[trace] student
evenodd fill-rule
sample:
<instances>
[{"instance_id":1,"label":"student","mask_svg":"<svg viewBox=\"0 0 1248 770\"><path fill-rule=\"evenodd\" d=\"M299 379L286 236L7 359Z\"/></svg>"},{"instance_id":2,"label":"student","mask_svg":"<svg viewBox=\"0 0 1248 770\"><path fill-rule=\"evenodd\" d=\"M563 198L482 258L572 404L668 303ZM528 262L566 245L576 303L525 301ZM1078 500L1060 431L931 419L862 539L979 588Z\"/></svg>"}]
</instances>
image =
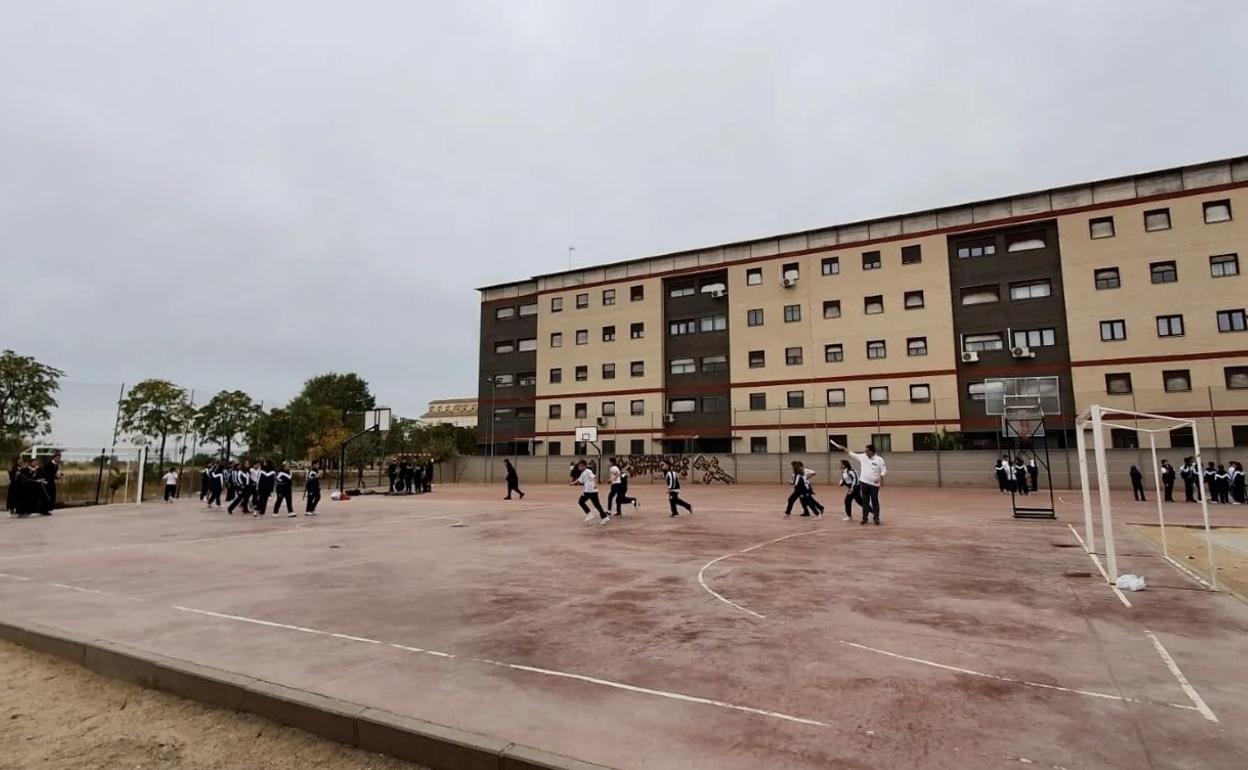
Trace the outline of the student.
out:
<instances>
[{"instance_id":1,"label":"student","mask_svg":"<svg viewBox=\"0 0 1248 770\"><path fill-rule=\"evenodd\" d=\"M20 465L16 475L17 485L17 491L15 497L15 512L18 517L25 518L42 510L44 495L44 481L41 477L39 461L35 458L31 458L27 463Z\"/></svg>"},{"instance_id":2,"label":"student","mask_svg":"<svg viewBox=\"0 0 1248 770\"><path fill-rule=\"evenodd\" d=\"M178 474L175 468L170 467L169 471L163 476L164 488L164 503L171 503L177 494L178 480Z\"/></svg>"},{"instance_id":3,"label":"student","mask_svg":"<svg viewBox=\"0 0 1248 770\"><path fill-rule=\"evenodd\" d=\"M1219 501L1214 493L1214 486L1217 474L1217 470L1213 461L1209 461L1202 473L1203 489L1205 500L1216 503Z\"/></svg>"},{"instance_id":4,"label":"student","mask_svg":"<svg viewBox=\"0 0 1248 770\"><path fill-rule=\"evenodd\" d=\"M1026 469L1021 456L1014 458L1013 471L1014 486L1018 493L1022 495L1029 495L1029 490Z\"/></svg>"},{"instance_id":5,"label":"student","mask_svg":"<svg viewBox=\"0 0 1248 770\"><path fill-rule=\"evenodd\" d=\"M226 486L226 503L231 502L234 498L236 494L236 484L238 468L238 463L231 463L228 468L224 469L224 475Z\"/></svg>"},{"instance_id":6,"label":"student","mask_svg":"<svg viewBox=\"0 0 1248 770\"><path fill-rule=\"evenodd\" d=\"M994 468L998 483L1000 494L1008 494L1010 490L1009 478L1010 474L1009 465L1005 457L1002 457L996 464Z\"/></svg>"},{"instance_id":7,"label":"student","mask_svg":"<svg viewBox=\"0 0 1248 770\"><path fill-rule=\"evenodd\" d=\"M862 508L862 525L867 524L869 516L873 516L875 526L880 524L879 489L882 485L887 471L883 458L876 454L874 445L867 444L863 453L855 453L835 442L830 442L833 447L843 452L859 463L859 474L858 483Z\"/></svg>"},{"instance_id":8,"label":"student","mask_svg":"<svg viewBox=\"0 0 1248 770\"><path fill-rule=\"evenodd\" d=\"M592 503L594 508L599 512L600 524L606 525L610 520L610 516L602 507L596 485L596 475L583 459L575 466L579 473L578 479L571 481L572 485L581 484L582 492L578 500L578 504L585 514L584 522L592 521L593 515L587 503Z\"/></svg>"},{"instance_id":9,"label":"student","mask_svg":"<svg viewBox=\"0 0 1248 770\"><path fill-rule=\"evenodd\" d=\"M319 463L314 463L310 470L308 471L305 482L304 496L306 500L305 516L316 516L316 508L321 496L319 476L320 474L320 467Z\"/></svg>"},{"instance_id":10,"label":"student","mask_svg":"<svg viewBox=\"0 0 1248 770\"><path fill-rule=\"evenodd\" d=\"M680 498L681 481L678 474L667 461L663 461L660 466L664 473L665 481L669 496L670 516L675 517L679 516L678 506L686 509L691 516L694 508L687 502Z\"/></svg>"},{"instance_id":11,"label":"student","mask_svg":"<svg viewBox=\"0 0 1248 770\"><path fill-rule=\"evenodd\" d=\"M1184 458L1183 463L1180 469L1180 476L1183 480L1184 486L1185 502L1190 503L1196 502L1195 489L1197 470L1192 457L1189 456Z\"/></svg>"},{"instance_id":12,"label":"student","mask_svg":"<svg viewBox=\"0 0 1248 770\"><path fill-rule=\"evenodd\" d=\"M199 497L202 503L208 497L210 490L210 478L213 468L213 464L208 462L202 470L200 476L200 484Z\"/></svg>"},{"instance_id":13,"label":"student","mask_svg":"<svg viewBox=\"0 0 1248 770\"><path fill-rule=\"evenodd\" d=\"M840 486L845 487L846 491L844 502L844 521L853 521L853 503L861 503L858 488L858 474L853 470L849 461L842 459L840 463L841 475Z\"/></svg>"},{"instance_id":14,"label":"student","mask_svg":"<svg viewBox=\"0 0 1248 770\"><path fill-rule=\"evenodd\" d=\"M248 489L253 505L258 508L259 512L263 514L263 508L259 507L258 493L262 462L254 465L249 464L248 477Z\"/></svg>"},{"instance_id":15,"label":"student","mask_svg":"<svg viewBox=\"0 0 1248 770\"><path fill-rule=\"evenodd\" d=\"M801 516L810 517L813 509L815 518L822 518L824 507L813 498L813 489L810 480L816 473L812 470L806 469L801 461L792 461L791 466L793 474L791 481L792 491L787 501L784 516L789 518L794 502L800 502L803 510Z\"/></svg>"},{"instance_id":16,"label":"student","mask_svg":"<svg viewBox=\"0 0 1248 770\"><path fill-rule=\"evenodd\" d=\"M432 493L432 481L434 473L434 462L431 456L426 462L424 468L423 491L426 493Z\"/></svg>"},{"instance_id":17,"label":"student","mask_svg":"<svg viewBox=\"0 0 1248 770\"><path fill-rule=\"evenodd\" d=\"M1239 504L1248 504L1248 489L1246 486L1245 474L1241 463L1237 461L1232 461L1228 470L1231 475L1230 483L1232 499Z\"/></svg>"},{"instance_id":18,"label":"student","mask_svg":"<svg viewBox=\"0 0 1248 770\"><path fill-rule=\"evenodd\" d=\"M1131 465L1129 472L1130 480L1135 501L1146 501L1146 498L1143 485L1143 476L1140 470L1135 465Z\"/></svg>"},{"instance_id":19,"label":"student","mask_svg":"<svg viewBox=\"0 0 1248 770\"><path fill-rule=\"evenodd\" d=\"M221 507L221 497L224 480L224 471L220 463L214 463L209 467L207 482L208 487L207 506L210 509L215 504L219 510Z\"/></svg>"},{"instance_id":20,"label":"student","mask_svg":"<svg viewBox=\"0 0 1248 770\"><path fill-rule=\"evenodd\" d=\"M1173 495L1173 490L1175 482L1175 470L1168 460L1162 459L1159 469L1164 492L1163 500L1166 502L1174 502Z\"/></svg>"},{"instance_id":21,"label":"student","mask_svg":"<svg viewBox=\"0 0 1248 770\"><path fill-rule=\"evenodd\" d=\"M257 517L265 515L268 501L274 490L276 473L269 460L264 460L261 465L261 469L258 474L256 492L256 509L252 516Z\"/></svg>"},{"instance_id":22,"label":"student","mask_svg":"<svg viewBox=\"0 0 1248 770\"><path fill-rule=\"evenodd\" d=\"M619 487L621 472L615 456L608 459L610 464L608 472L609 488L606 508L609 512L615 504L616 497L619 493Z\"/></svg>"},{"instance_id":23,"label":"student","mask_svg":"<svg viewBox=\"0 0 1248 770\"><path fill-rule=\"evenodd\" d=\"M235 469L232 474L234 481L234 497L227 509L227 514L232 515L235 508L241 504L243 514L250 513L251 484L250 463L245 461L241 466L236 465Z\"/></svg>"},{"instance_id":24,"label":"student","mask_svg":"<svg viewBox=\"0 0 1248 770\"><path fill-rule=\"evenodd\" d=\"M288 510L287 517L297 516L293 510L292 496L293 488L293 478L287 463L282 462L275 476L275 482L276 498L272 515L277 515L284 501Z\"/></svg>"},{"instance_id":25,"label":"student","mask_svg":"<svg viewBox=\"0 0 1248 770\"><path fill-rule=\"evenodd\" d=\"M1214 474L1212 485L1212 497L1214 501L1220 504L1230 504L1230 476L1226 469L1223 465L1218 465Z\"/></svg>"},{"instance_id":26,"label":"student","mask_svg":"<svg viewBox=\"0 0 1248 770\"><path fill-rule=\"evenodd\" d=\"M388 493L393 495L396 491L396 480L398 472L398 466L393 459L388 464L386 473L389 483Z\"/></svg>"},{"instance_id":27,"label":"student","mask_svg":"<svg viewBox=\"0 0 1248 770\"><path fill-rule=\"evenodd\" d=\"M1034 456L1027 461L1026 469L1030 485L1030 492L1038 492L1038 479L1039 471L1037 461Z\"/></svg>"},{"instance_id":28,"label":"student","mask_svg":"<svg viewBox=\"0 0 1248 770\"><path fill-rule=\"evenodd\" d=\"M630 477L625 466L621 466L617 459L613 459L611 463L619 468L619 481L613 485L613 490L616 510L614 515L618 517L622 516L622 505L631 504L635 510L639 509L639 500L628 495ZM608 511L611 508L609 492Z\"/></svg>"},{"instance_id":29,"label":"student","mask_svg":"<svg viewBox=\"0 0 1248 770\"><path fill-rule=\"evenodd\" d=\"M8 477L9 483L6 489L6 511L12 515L16 513L17 500L18 480L20 469L20 465L19 458L14 457L12 460L8 473Z\"/></svg>"},{"instance_id":30,"label":"student","mask_svg":"<svg viewBox=\"0 0 1248 770\"><path fill-rule=\"evenodd\" d=\"M518 473L509 459L504 459L507 492L505 500L511 500L513 491L518 494L521 500L525 497L525 493L520 489L519 484ZM608 507L611 505L608 500Z\"/></svg>"}]
</instances>

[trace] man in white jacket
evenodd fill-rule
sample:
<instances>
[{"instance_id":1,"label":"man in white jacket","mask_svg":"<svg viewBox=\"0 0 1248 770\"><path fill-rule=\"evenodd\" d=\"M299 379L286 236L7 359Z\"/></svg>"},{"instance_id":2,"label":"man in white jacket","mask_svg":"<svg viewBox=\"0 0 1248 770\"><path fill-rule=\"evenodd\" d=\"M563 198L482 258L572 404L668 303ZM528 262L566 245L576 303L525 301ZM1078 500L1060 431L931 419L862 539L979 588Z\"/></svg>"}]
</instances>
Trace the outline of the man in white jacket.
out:
<instances>
[{"instance_id":1,"label":"man in white jacket","mask_svg":"<svg viewBox=\"0 0 1248 770\"><path fill-rule=\"evenodd\" d=\"M863 453L853 452L833 441L832 446L842 451L859 464L860 469L858 481L862 508L862 519L860 524L864 525L868 523L868 518L872 517L876 526L880 525L879 489L882 485L887 471L883 458L876 453L874 445L867 444Z\"/></svg>"}]
</instances>

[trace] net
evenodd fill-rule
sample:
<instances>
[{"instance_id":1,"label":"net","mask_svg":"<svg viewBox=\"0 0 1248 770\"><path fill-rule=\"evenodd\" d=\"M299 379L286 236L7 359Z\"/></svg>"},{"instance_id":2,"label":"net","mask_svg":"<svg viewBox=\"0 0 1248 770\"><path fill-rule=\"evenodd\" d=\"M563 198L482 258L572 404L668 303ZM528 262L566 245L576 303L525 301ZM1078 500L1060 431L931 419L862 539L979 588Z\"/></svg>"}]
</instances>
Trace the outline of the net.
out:
<instances>
[{"instance_id":1,"label":"net","mask_svg":"<svg viewBox=\"0 0 1248 770\"><path fill-rule=\"evenodd\" d=\"M1022 405L1020 406L1007 406L1002 417L1002 434L1007 437L1011 437L1026 441L1045 435L1044 412L1042 408L1037 405Z\"/></svg>"},{"instance_id":2,"label":"net","mask_svg":"<svg viewBox=\"0 0 1248 770\"><path fill-rule=\"evenodd\" d=\"M58 482L56 486L57 507L67 507L129 502L137 502L143 497L150 498L159 494L158 486L161 482L157 474L145 473L142 462L143 448L129 445L108 447L77 447L35 445L27 448L20 455L23 460L37 459L42 465L51 461L54 455L59 454Z\"/></svg>"}]
</instances>

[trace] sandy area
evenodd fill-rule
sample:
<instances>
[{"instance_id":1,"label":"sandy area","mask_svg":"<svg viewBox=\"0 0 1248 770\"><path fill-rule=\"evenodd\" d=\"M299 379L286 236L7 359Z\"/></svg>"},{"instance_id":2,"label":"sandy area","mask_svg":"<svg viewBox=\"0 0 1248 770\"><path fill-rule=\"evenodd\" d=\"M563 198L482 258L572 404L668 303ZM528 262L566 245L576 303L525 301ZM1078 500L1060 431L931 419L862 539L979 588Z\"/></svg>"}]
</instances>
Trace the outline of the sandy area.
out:
<instances>
[{"instance_id":1,"label":"sandy area","mask_svg":"<svg viewBox=\"0 0 1248 770\"><path fill-rule=\"evenodd\" d=\"M0 641L0 769L107 770L154 768L184 770L291 770L313 768L340 770L421 770L418 766L350 748L252 716L208 707L166 694L109 679L67 662Z\"/></svg>"},{"instance_id":2,"label":"sandy area","mask_svg":"<svg viewBox=\"0 0 1248 770\"><path fill-rule=\"evenodd\" d=\"M1174 559L1184 564L1207 579L1210 575L1203 529L1198 527L1167 525L1165 530L1169 552ZM1215 543L1214 553L1220 587L1237 595L1248 602L1248 557L1241 552ZM1131 528L1161 548L1161 527L1154 525L1132 524ZM1217 532L1229 534L1248 534L1248 528L1218 527Z\"/></svg>"}]
</instances>

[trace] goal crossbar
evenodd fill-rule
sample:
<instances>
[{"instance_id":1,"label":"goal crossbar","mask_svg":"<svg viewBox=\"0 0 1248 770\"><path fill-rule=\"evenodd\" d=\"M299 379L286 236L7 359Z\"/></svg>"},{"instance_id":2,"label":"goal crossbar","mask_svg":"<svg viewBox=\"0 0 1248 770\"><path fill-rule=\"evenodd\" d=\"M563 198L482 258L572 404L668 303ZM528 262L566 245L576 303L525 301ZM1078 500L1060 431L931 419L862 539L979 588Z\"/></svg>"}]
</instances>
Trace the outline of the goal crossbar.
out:
<instances>
[{"instance_id":1,"label":"goal crossbar","mask_svg":"<svg viewBox=\"0 0 1248 770\"><path fill-rule=\"evenodd\" d=\"M102 457L115 458L121 455L127 456L126 481L123 499L130 499L129 463L135 463L136 479L134 483L133 498L136 505L142 505L143 486L148 456L148 449L146 445L115 444L103 447L87 446L69 446L51 443L31 445L20 453L20 457L37 458L46 458L57 452L70 458L87 457L94 462Z\"/></svg>"},{"instance_id":2,"label":"goal crossbar","mask_svg":"<svg viewBox=\"0 0 1248 770\"><path fill-rule=\"evenodd\" d=\"M1198 474L1203 467L1196 420L1094 405L1079 414L1076 420L1076 439L1085 530L1084 547L1088 553L1095 553L1095 540L1085 434L1085 428L1090 428L1092 433L1098 496L1109 581L1114 583L1118 576L1104 432L1104 428L1118 428L1148 435L1151 455L1151 469L1164 558L1174 564L1179 565L1169 554L1165 528L1164 510L1155 439L1156 434L1179 428L1190 428L1193 441L1193 454ZM1217 591L1217 579L1207 501L1204 484L1198 482L1197 487L1202 516L1211 588ZM1144 426L1103 419L1108 415L1161 424L1156 426Z\"/></svg>"}]
</instances>

